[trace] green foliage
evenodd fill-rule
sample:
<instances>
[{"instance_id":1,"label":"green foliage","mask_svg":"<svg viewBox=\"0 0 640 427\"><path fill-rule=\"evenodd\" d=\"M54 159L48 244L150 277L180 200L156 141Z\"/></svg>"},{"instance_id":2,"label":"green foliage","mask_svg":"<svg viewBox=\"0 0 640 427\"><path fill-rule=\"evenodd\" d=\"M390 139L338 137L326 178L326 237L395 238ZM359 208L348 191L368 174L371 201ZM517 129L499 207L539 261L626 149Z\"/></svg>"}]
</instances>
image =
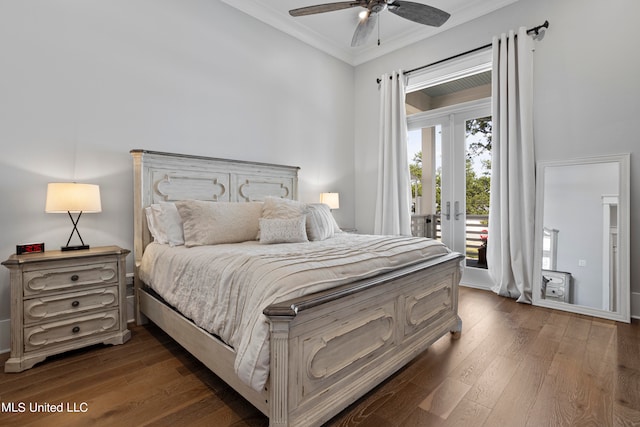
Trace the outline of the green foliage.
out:
<instances>
[{"instance_id":1,"label":"green foliage","mask_svg":"<svg viewBox=\"0 0 640 427\"><path fill-rule=\"evenodd\" d=\"M466 209L468 214L477 215L488 215L490 192L490 182L491 160L482 160L482 169L479 177L473 167L473 159L486 152L490 152L492 144L492 126L491 117L485 117L466 121L466 133L467 137L480 134L483 138L477 138L469 144L466 159ZM410 166L412 197L422 196L422 151L415 154ZM436 211L441 213L441 168L437 169L435 178L436 192Z\"/></svg>"},{"instance_id":2,"label":"green foliage","mask_svg":"<svg viewBox=\"0 0 640 427\"><path fill-rule=\"evenodd\" d=\"M441 198L442 176L442 169L440 166L436 171L435 181L436 189L435 193L436 203L436 212L442 212L441 205Z\"/></svg>"},{"instance_id":3,"label":"green foliage","mask_svg":"<svg viewBox=\"0 0 640 427\"><path fill-rule=\"evenodd\" d=\"M410 172L411 185L412 197L422 196L422 151L420 151L415 154L413 159L409 166Z\"/></svg>"},{"instance_id":4,"label":"green foliage","mask_svg":"<svg viewBox=\"0 0 640 427\"><path fill-rule=\"evenodd\" d=\"M466 210L467 214L476 215L488 215L489 211L490 183L490 177L488 173L484 173L483 175L478 177L472 166L472 162L468 157L466 160Z\"/></svg>"},{"instance_id":5,"label":"green foliage","mask_svg":"<svg viewBox=\"0 0 640 427\"><path fill-rule=\"evenodd\" d=\"M469 146L467 154L468 157L476 156L486 151L491 153L492 143L492 123L490 115L489 117L479 118L466 121L466 132L467 136L481 134L482 138L477 141L472 142Z\"/></svg>"}]
</instances>

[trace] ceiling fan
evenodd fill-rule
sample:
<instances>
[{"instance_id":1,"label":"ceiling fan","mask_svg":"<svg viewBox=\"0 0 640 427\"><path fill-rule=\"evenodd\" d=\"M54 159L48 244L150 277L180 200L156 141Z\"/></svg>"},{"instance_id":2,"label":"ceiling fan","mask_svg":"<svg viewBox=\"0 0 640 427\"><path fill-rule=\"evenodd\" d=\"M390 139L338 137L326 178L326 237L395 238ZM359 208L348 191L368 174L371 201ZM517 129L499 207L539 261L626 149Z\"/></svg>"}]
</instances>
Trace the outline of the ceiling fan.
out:
<instances>
[{"instance_id":1,"label":"ceiling fan","mask_svg":"<svg viewBox=\"0 0 640 427\"><path fill-rule=\"evenodd\" d=\"M305 7L294 9L289 11L290 15L295 17L321 13L357 7L361 7L367 9L360 13L360 21L357 26L351 42L352 47L363 45L375 27L378 19L378 14L386 9L395 14L401 17L421 24L438 27L445 23L449 19L450 14L434 7L414 2L402 0L360 0L358 1L348 1L329 3Z\"/></svg>"}]
</instances>

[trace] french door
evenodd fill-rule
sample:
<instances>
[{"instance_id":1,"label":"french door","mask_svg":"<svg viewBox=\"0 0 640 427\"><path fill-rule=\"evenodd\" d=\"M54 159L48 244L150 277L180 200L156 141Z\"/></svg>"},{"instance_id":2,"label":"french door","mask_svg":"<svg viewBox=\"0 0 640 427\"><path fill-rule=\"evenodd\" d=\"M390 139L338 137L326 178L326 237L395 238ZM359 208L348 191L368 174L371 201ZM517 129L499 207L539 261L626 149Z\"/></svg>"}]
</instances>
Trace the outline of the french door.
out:
<instances>
[{"instance_id":1,"label":"french door","mask_svg":"<svg viewBox=\"0 0 640 427\"><path fill-rule=\"evenodd\" d=\"M423 169L422 194L431 200L425 201L423 213L433 213L439 220L440 227L437 237L453 250L467 255L462 281L465 285L483 288L491 288L491 283L487 269L486 250L486 242L489 237L488 228L488 215L490 167L491 115L490 100L480 100L415 114L408 117L408 128L410 133L419 134L422 139L422 163Z\"/></svg>"}]
</instances>

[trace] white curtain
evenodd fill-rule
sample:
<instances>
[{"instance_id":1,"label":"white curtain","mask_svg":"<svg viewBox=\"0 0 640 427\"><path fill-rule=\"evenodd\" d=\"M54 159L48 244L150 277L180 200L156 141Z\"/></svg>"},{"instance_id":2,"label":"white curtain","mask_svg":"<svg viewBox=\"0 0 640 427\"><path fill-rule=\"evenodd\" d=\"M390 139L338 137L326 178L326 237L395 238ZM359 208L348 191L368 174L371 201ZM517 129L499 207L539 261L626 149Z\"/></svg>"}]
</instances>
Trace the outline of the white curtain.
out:
<instances>
[{"instance_id":1,"label":"white curtain","mask_svg":"<svg viewBox=\"0 0 640 427\"><path fill-rule=\"evenodd\" d=\"M500 295L516 298L518 302L531 303L533 275L535 190L535 167L532 114L532 95L533 41L527 34L525 28L520 28L516 38L513 31L493 39L492 115L493 125L492 167L487 257L490 274L494 282L493 290Z\"/></svg>"},{"instance_id":2,"label":"white curtain","mask_svg":"<svg viewBox=\"0 0 640 427\"><path fill-rule=\"evenodd\" d=\"M405 105L405 78L401 70L393 73L382 75L380 83L380 114L378 180L374 227L374 233L384 235L411 235L410 203L411 205L410 179L407 149L407 129Z\"/></svg>"}]
</instances>

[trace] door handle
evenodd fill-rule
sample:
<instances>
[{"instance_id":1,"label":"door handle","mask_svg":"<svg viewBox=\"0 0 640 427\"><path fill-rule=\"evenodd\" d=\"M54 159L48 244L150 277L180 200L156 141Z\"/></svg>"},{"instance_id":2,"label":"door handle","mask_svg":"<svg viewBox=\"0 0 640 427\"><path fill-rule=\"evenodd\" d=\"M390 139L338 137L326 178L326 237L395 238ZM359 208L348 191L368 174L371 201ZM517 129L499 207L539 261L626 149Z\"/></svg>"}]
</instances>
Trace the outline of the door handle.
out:
<instances>
[{"instance_id":1,"label":"door handle","mask_svg":"<svg viewBox=\"0 0 640 427\"><path fill-rule=\"evenodd\" d=\"M459 201L456 201L454 205L454 211L455 209L454 217L455 215L455 220L459 220L459 218L462 214L462 212L460 210L460 205Z\"/></svg>"},{"instance_id":2,"label":"door handle","mask_svg":"<svg viewBox=\"0 0 640 427\"><path fill-rule=\"evenodd\" d=\"M446 206L445 215L446 220L450 220L451 213L450 212L451 209L450 202L446 202Z\"/></svg>"}]
</instances>

